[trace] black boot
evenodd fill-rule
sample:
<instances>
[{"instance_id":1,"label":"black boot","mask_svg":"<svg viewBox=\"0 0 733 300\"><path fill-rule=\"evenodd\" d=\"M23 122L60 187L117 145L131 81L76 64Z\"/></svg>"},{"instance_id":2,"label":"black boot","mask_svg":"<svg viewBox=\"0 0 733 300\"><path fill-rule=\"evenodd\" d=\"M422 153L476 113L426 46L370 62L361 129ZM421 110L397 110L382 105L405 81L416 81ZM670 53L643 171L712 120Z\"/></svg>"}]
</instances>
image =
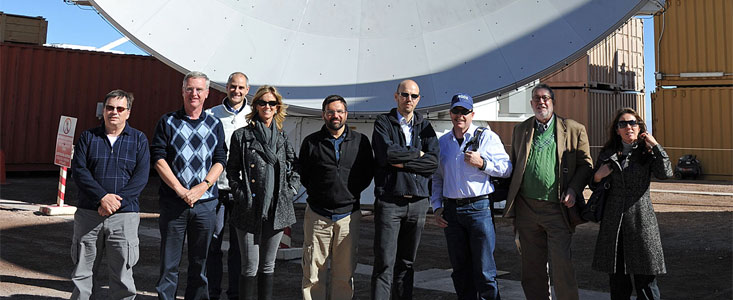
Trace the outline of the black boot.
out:
<instances>
[{"instance_id":1,"label":"black boot","mask_svg":"<svg viewBox=\"0 0 733 300\"><path fill-rule=\"evenodd\" d=\"M258 300L271 300L273 299L272 295L274 279L274 273L260 273L258 280Z\"/></svg>"},{"instance_id":2,"label":"black boot","mask_svg":"<svg viewBox=\"0 0 733 300\"><path fill-rule=\"evenodd\" d=\"M239 300L257 300L256 294L257 296L256 290L257 280L257 276L249 276L239 275L239 282L238 286L239 292Z\"/></svg>"}]
</instances>

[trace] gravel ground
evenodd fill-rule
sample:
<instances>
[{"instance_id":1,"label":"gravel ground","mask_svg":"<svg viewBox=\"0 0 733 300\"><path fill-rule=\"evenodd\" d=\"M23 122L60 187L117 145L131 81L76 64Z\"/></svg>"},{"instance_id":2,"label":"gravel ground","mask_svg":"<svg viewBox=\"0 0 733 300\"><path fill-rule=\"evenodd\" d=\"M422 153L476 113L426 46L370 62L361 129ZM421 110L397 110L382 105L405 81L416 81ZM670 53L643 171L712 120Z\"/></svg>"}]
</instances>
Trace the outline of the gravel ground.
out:
<instances>
[{"instance_id":1,"label":"gravel ground","mask_svg":"<svg viewBox=\"0 0 733 300\"><path fill-rule=\"evenodd\" d=\"M733 185L712 182L668 181L652 183L652 190L715 192L729 194L720 196L663 192L652 192L652 198L660 225L668 274L658 277L663 299L732 299L733 267ZM0 186L0 243L0 299L68 299L73 288L69 278L72 266L69 251L73 226L71 217L51 217L38 214L34 206L9 205L7 199L36 204L54 204L58 179L56 174L9 174L7 184ZM135 277L139 294L138 299L155 299L154 284L158 276L159 240L155 237L142 233L144 229L157 231L157 198L158 178L152 177L142 196L141 259L135 268ZM590 266L598 227L595 223L578 226L573 243L573 256L580 288L591 291L608 292L607 275L590 270ZM423 235L415 268L419 271L450 268L442 230L428 223ZM498 268L509 273L499 277L500 281L516 281L520 279L519 257L514 246L512 228L510 221L497 217L497 247L495 255ZM300 265L297 261L277 261L275 299L300 299ZM368 215L363 218L359 254L359 264L371 265L373 261L372 245L373 229L373 217ZM430 289L416 288L415 299L456 299L454 294ZM369 275L357 275L355 279L357 299L368 299ZM297 223L293 228L293 246L302 245L302 223ZM67 204L75 204L76 189L71 181L67 190ZM182 264L180 296L185 285L185 258ZM295 210L302 221L303 208ZM106 282L105 272L101 272L100 282Z\"/></svg>"}]
</instances>

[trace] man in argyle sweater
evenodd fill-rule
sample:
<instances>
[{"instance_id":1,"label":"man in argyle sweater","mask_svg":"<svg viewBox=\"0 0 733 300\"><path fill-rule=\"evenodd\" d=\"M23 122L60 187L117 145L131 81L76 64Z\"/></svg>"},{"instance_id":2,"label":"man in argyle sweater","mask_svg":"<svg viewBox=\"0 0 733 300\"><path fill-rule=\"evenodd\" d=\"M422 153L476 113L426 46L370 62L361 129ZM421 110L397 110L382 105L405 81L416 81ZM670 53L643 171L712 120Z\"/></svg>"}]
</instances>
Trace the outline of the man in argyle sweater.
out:
<instances>
[{"instance_id":1,"label":"man in argyle sweater","mask_svg":"<svg viewBox=\"0 0 733 300\"><path fill-rule=\"evenodd\" d=\"M184 240L188 243L188 273L185 299L209 299L205 269L207 252L215 225L218 191L215 183L226 164L226 147L223 127L219 119L203 112L204 101L208 95L210 82L207 76L200 72L193 71L185 75L183 82L183 109L165 114L158 122L151 145L151 154L152 162L162 181L159 191L161 250L161 259L160 276L156 288L160 299L175 299L178 282L178 272Z\"/></svg>"}]
</instances>

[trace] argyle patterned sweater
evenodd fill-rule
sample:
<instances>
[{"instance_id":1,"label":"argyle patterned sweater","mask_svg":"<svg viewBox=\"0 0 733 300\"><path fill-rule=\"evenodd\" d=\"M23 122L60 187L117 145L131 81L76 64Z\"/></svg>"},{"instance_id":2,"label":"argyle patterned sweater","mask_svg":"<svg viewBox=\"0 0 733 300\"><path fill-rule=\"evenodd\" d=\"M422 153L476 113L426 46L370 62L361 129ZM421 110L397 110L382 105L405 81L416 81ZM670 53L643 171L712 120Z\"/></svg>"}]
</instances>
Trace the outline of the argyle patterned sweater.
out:
<instances>
[{"instance_id":1,"label":"argyle patterned sweater","mask_svg":"<svg viewBox=\"0 0 733 300\"><path fill-rule=\"evenodd\" d=\"M227 152L223 127L219 119L210 114L203 112L198 119L193 120L188 117L183 109L168 113L162 116L157 125L151 145L151 154L152 166L160 159L165 160L178 180L185 188L189 189L202 182L213 165L218 162L226 167L226 156ZM162 201L170 201L181 200L176 194L177 193L161 180L159 194ZM198 202L204 202L218 199L218 190L215 184L205 192Z\"/></svg>"}]
</instances>

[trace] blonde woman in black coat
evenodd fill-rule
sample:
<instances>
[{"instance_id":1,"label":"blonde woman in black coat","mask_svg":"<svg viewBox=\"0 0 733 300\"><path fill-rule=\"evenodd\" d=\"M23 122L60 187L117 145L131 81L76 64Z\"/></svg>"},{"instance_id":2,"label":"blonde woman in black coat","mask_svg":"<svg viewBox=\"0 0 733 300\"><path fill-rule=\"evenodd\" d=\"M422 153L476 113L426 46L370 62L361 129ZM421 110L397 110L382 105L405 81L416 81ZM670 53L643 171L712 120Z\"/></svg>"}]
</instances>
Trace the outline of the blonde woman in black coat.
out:
<instances>
[{"instance_id":1,"label":"blonde woman in black coat","mask_svg":"<svg viewBox=\"0 0 733 300\"><path fill-rule=\"evenodd\" d=\"M591 186L599 184L607 176L610 184L596 245L592 268L609 274L610 278L611 299L630 299L634 286L637 293L637 299L659 299L660 295L655 276L666 272L657 219L650 198L650 180L652 175L659 179L665 179L674 175L668 155L654 137L646 131L646 127L641 117L632 108L623 108L617 112L611 127L609 139L599 154Z\"/></svg>"},{"instance_id":2,"label":"blonde woman in black coat","mask_svg":"<svg viewBox=\"0 0 733 300\"><path fill-rule=\"evenodd\" d=\"M294 150L282 128L286 107L276 87L264 85L258 89L251 104L252 112L247 115L248 125L236 130L232 136L230 153L226 171L235 202L231 223L237 230L239 239L242 264L239 286L240 299L256 299L265 300L272 299L273 278L277 249L285 228L296 222L292 200L300 187L299 175L296 171L296 156Z\"/></svg>"}]
</instances>

